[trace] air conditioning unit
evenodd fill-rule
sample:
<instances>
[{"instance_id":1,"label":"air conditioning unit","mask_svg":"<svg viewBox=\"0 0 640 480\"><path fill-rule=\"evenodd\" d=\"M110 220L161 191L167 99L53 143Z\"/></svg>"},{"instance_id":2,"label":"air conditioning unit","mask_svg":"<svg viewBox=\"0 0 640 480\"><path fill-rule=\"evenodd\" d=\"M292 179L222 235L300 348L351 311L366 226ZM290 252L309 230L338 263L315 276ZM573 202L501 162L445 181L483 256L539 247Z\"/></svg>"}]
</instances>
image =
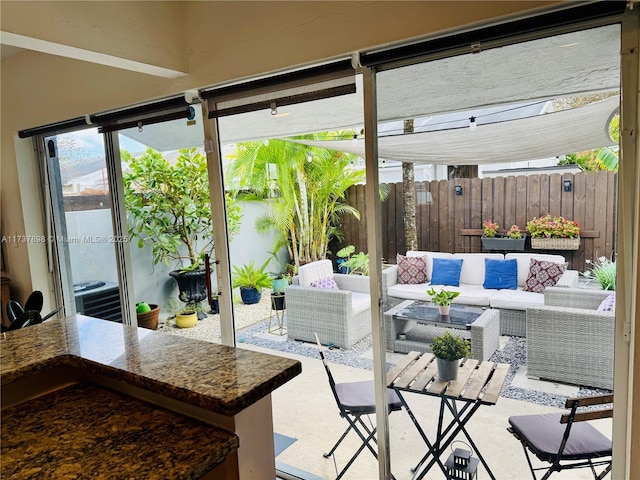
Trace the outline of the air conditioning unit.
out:
<instances>
[{"instance_id":1,"label":"air conditioning unit","mask_svg":"<svg viewBox=\"0 0 640 480\"><path fill-rule=\"evenodd\" d=\"M119 289L117 283L97 280L99 281L87 281L74 284L74 289L76 308L77 313L92 317L114 321L122 323L122 314L121 310Z\"/></svg>"}]
</instances>

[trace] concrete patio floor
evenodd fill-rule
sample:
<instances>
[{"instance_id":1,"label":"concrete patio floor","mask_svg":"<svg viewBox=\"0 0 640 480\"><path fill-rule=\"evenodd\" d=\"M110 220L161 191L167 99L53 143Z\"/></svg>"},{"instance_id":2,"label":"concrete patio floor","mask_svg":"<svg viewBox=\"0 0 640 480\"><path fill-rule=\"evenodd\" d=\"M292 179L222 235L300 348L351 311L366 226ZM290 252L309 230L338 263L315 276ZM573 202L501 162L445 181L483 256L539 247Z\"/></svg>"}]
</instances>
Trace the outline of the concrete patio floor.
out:
<instances>
[{"instance_id":1,"label":"concrete patio floor","mask_svg":"<svg viewBox=\"0 0 640 480\"><path fill-rule=\"evenodd\" d=\"M297 359L302 363L302 374L272 393L274 432L296 438L295 442L281 453L275 460L281 463L293 466L310 474L307 478L331 479L337 477L333 461L322 456L339 437L347 426L347 422L341 418L330 389L321 360L275 351L240 343L239 347ZM478 446L497 479L530 479L531 475L521 446L506 429L509 416L516 415L555 412L559 409L501 397L495 406L482 406L466 426ZM399 480L412 478L411 469L426 452L426 447L405 410L390 414L391 467L393 475ZM407 401L430 437L434 435L439 404L438 398L421 395L409 395ZM347 480L351 479L374 480L378 478L377 462L369 452L363 452L343 478ZM336 364L331 364L332 371L337 382L345 382L372 379L372 372ZM351 433L335 453L339 471L361 443L355 434ZM553 479L584 479L593 478L588 469L555 473ZM593 424L611 438L611 420L598 420ZM426 479L443 479L446 477L435 467L426 475ZM481 464L478 470L478 478L490 478ZM455 446L467 449L463 444Z\"/></svg>"}]
</instances>

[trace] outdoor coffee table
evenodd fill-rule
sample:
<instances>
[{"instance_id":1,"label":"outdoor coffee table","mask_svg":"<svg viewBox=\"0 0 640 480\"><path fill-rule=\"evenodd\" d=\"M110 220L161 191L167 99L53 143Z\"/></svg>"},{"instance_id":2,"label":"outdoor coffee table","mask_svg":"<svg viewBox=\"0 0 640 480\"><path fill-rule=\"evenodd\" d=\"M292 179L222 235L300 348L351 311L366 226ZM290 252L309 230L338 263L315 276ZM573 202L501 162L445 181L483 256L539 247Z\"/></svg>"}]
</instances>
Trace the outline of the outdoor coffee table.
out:
<instances>
[{"instance_id":1,"label":"outdoor coffee table","mask_svg":"<svg viewBox=\"0 0 640 480\"><path fill-rule=\"evenodd\" d=\"M413 470L415 479L423 478L436 462L447 477L447 471L441 457L459 433L463 434L491 478L495 478L477 446L471 437L465 426L482 405L495 405L507 376L509 365L471 359L462 359L457 379L450 382L437 379L437 365L434 356L430 353L410 352L387 372L387 386L395 390L420 435L428 447L428 451ZM405 399L406 392L439 397L440 401L436 439L430 441ZM445 411L450 411L452 417L449 423L445 425Z\"/></svg>"},{"instance_id":2,"label":"outdoor coffee table","mask_svg":"<svg viewBox=\"0 0 640 480\"><path fill-rule=\"evenodd\" d=\"M488 309L464 305L452 304L449 316L440 316L437 306L429 302L406 300L384 313L387 345L394 351L406 353L410 351L430 351L429 346L435 336L443 334L447 329L451 330L456 329L453 333L470 340L471 346L471 357L481 360L488 360L499 347L500 337L500 314L498 309Z\"/></svg>"}]
</instances>

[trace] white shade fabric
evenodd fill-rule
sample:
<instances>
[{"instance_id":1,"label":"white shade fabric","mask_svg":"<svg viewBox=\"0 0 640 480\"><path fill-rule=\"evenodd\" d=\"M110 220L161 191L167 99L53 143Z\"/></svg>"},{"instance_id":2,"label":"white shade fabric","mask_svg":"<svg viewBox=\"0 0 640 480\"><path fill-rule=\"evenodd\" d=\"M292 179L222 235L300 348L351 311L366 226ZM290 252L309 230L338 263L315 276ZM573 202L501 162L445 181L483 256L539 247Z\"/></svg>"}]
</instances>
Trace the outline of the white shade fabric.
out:
<instances>
[{"instance_id":1,"label":"white shade fabric","mask_svg":"<svg viewBox=\"0 0 640 480\"><path fill-rule=\"evenodd\" d=\"M378 143L378 154L381 159L418 163L457 165L474 165L533 160L558 156L576 152L614 145L608 133L609 120L619 107L619 96L580 107L536 116L491 124L479 125L475 131L464 128L380 137ZM307 141L284 138L288 141L357 154L364 157L364 138L330 141Z\"/></svg>"}]
</instances>

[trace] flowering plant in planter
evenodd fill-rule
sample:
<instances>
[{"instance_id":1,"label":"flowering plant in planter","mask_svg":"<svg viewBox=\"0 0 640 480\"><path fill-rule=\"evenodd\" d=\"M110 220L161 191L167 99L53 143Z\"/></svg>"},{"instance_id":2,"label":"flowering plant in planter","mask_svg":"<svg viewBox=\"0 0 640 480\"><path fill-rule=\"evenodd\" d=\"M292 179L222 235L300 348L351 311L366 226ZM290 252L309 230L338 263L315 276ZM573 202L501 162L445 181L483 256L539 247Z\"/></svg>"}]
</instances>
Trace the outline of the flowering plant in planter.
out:
<instances>
[{"instance_id":1,"label":"flowering plant in planter","mask_svg":"<svg viewBox=\"0 0 640 480\"><path fill-rule=\"evenodd\" d=\"M483 235L486 237L495 237L498 229L499 228L498 224L494 223L490 220L487 220L483 221Z\"/></svg>"},{"instance_id":2,"label":"flowering plant in planter","mask_svg":"<svg viewBox=\"0 0 640 480\"><path fill-rule=\"evenodd\" d=\"M531 235L532 238L574 238L579 237L580 227L578 223L572 220L568 220L561 216L557 217L552 217L548 214L540 218L535 217L527 223L527 229Z\"/></svg>"},{"instance_id":3,"label":"flowering plant in planter","mask_svg":"<svg viewBox=\"0 0 640 480\"><path fill-rule=\"evenodd\" d=\"M506 237L512 239L521 239L523 235L522 234L520 227L517 225L512 225L506 233Z\"/></svg>"}]
</instances>

